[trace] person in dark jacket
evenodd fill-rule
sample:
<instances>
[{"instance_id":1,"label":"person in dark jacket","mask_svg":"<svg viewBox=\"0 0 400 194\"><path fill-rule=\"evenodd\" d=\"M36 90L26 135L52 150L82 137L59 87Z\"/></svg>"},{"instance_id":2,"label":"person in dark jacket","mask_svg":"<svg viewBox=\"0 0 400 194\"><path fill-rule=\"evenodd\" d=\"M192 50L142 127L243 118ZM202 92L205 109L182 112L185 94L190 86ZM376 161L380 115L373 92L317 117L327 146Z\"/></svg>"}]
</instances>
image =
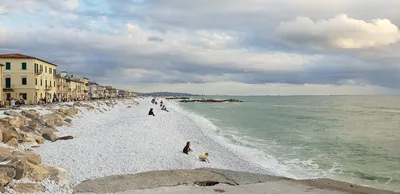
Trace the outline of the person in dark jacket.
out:
<instances>
[{"instance_id":1,"label":"person in dark jacket","mask_svg":"<svg viewBox=\"0 0 400 194\"><path fill-rule=\"evenodd\" d=\"M150 108L150 110L148 114L149 115L155 116L154 111L153 113L153 108Z\"/></svg>"},{"instance_id":2,"label":"person in dark jacket","mask_svg":"<svg viewBox=\"0 0 400 194\"><path fill-rule=\"evenodd\" d=\"M192 151L190 147L191 143L190 145L190 142L187 142L187 143L183 150L183 153L188 154L188 152Z\"/></svg>"}]
</instances>

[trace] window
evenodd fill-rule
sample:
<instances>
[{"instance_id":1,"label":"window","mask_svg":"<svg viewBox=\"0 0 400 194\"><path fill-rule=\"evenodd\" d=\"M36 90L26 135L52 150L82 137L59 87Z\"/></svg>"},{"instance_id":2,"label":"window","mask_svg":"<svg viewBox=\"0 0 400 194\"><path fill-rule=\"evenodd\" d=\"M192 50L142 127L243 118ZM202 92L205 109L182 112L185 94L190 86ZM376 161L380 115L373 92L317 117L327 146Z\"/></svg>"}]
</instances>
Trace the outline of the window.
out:
<instances>
[{"instance_id":1,"label":"window","mask_svg":"<svg viewBox=\"0 0 400 194\"><path fill-rule=\"evenodd\" d=\"M38 85L38 81L36 77L35 82L36 87Z\"/></svg>"},{"instance_id":2,"label":"window","mask_svg":"<svg viewBox=\"0 0 400 194\"><path fill-rule=\"evenodd\" d=\"M34 69L35 73L38 73L39 71L38 64L36 62L34 65Z\"/></svg>"},{"instance_id":3,"label":"window","mask_svg":"<svg viewBox=\"0 0 400 194\"><path fill-rule=\"evenodd\" d=\"M11 98L11 93L6 93L7 98L5 99L10 100Z\"/></svg>"},{"instance_id":4,"label":"window","mask_svg":"<svg viewBox=\"0 0 400 194\"><path fill-rule=\"evenodd\" d=\"M47 80L45 80L45 87L47 88L48 87Z\"/></svg>"},{"instance_id":5,"label":"window","mask_svg":"<svg viewBox=\"0 0 400 194\"><path fill-rule=\"evenodd\" d=\"M56 86L55 81L53 82L54 86Z\"/></svg>"},{"instance_id":6,"label":"window","mask_svg":"<svg viewBox=\"0 0 400 194\"><path fill-rule=\"evenodd\" d=\"M47 67L45 67L45 73L47 73Z\"/></svg>"},{"instance_id":7,"label":"window","mask_svg":"<svg viewBox=\"0 0 400 194\"><path fill-rule=\"evenodd\" d=\"M21 93L22 98L25 100L27 100L27 93Z\"/></svg>"},{"instance_id":8,"label":"window","mask_svg":"<svg viewBox=\"0 0 400 194\"><path fill-rule=\"evenodd\" d=\"M52 74L52 68L49 68L49 74Z\"/></svg>"},{"instance_id":9,"label":"window","mask_svg":"<svg viewBox=\"0 0 400 194\"><path fill-rule=\"evenodd\" d=\"M27 78L22 78L22 85L27 85Z\"/></svg>"},{"instance_id":10,"label":"window","mask_svg":"<svg viewBox=\"0 0 400 194\"><path fill-rule=\"evenodd\" d=\"M43 66L41 64L40 66L40 72L44 71L43 70Z\"/></svg>"},{"instance_id":11,"label":"window","mask_svg":"<svg viewBox=\"0 0 400 194\"><path fill-rule=\"evenodd\" d=\"M43 80L41 78L40 82L40 86L43 86Z\"/></svg>"},{"instance_id":12,"label":"window","mask_svg":"<svg viewBox=\"0 0 400 194\"><path fill-rule=\"evenodd\" d=\"M49 84L50 88L52 86L52 82L50 80Z\"/></svg>"},{"instance_id":13,"label":"window","mask_svg":"<svg viewBox=\"0 0 400 194\"><path fill-rule=\"evenodd\" d=\"M7 88L11 88L11 78L5 78L5 87Z\"/></svg>"},{"instance_id":14,"label":"window","mask_svg":"<svg viewBox=\"0 0 400 194\"><path fill-rule=\"evenodd\" d=\"M6 70L10 70L11 68L11 63L10 62L6 62Z\"/></svg>"},{"instance_id":15,"label":"window","mask_svg":"<svg viewBox=\"0 0 400 194\"><path fill-rule=\"evenodd\" d=\"M22 65L22 70L26 70L27 69L27 65L26 62L23 62Z\"/></svg>"}]
</instances>

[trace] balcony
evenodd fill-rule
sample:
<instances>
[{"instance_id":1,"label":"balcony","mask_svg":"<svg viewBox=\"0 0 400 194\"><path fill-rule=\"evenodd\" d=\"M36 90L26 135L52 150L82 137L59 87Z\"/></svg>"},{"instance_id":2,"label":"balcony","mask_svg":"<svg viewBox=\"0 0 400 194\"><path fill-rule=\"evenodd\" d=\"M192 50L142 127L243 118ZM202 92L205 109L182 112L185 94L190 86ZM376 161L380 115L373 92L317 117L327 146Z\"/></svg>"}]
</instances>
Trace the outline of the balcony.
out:
<instances>
[{"instance_id":1,"label":"balcony","mask_svg":"<svg viewBox=\"0 0 400 194\"><path fill-rule=\"evenodd\" d=\"M39 70L38 72L35 72L35 75L41 75L43 72L43 70Z\"/></svg>"},{"instance_id":2,"label":"balcony","mask_svg":"<svg viewBox=\"0 0 400 194\"><path fill-rule=\"evenodd\" d=\"M14 89L15 85L13 84L9 85L5 85L3 89L3 91L14 91Z\"/></svg>"},{"instance_id":3,"label":"balcony","mask_svg":"<svg viewBox=\"0 0 400 194\"><path fill-rule=\"evenodd\" d=\"M51 86L46 86L45 90L48 91L52 90L54 88Z\"/></svg>"}]
</instances>

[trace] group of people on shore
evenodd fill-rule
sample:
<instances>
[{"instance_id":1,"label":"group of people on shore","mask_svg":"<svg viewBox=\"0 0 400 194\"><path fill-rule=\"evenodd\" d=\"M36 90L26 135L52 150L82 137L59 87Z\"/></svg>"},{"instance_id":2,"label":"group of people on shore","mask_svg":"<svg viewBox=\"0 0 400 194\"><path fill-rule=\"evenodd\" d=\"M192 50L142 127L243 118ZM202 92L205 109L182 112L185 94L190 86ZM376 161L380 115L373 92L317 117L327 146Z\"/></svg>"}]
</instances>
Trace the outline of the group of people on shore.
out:
<instances>
[{"instance_id":1,"label":"group of people on shore","mask_svg":"<svg viewBox=\"0 0 400 194\"><path fill-rule=\"evenodd\" d=\"M169 112L166 107L163 101L161 99L160 104L161 110L168 112ZM148 115L153 116L155 116L154 111L154 109L152 108L150 108ZM154 105L158 105L158 103L156 99L154 97L151 101L152 104Z\"/></svg>"},{"instance_id":2,"label":"group of people on shore","mask_svg":"<svg viewBox=\"0 0 400 194\"><path fill-rule=\"evenodd\" d=\"M208 157L209 155L208 153L204 153L199 156L199 160L203 162L207 162L209 163ZM183 153L188 154L193 150L190 148L191 144L190 142L187 142L185 147L183 149ZM164 103L161 99L160 104L161 110L168 112L169 112L166 108ZM151 116L155 116L153 109L154 108L150 108L148 115ZM151 101L152 104L154 105L158 105L158 103L156 99L154 97Z\"/></svg>"},{"instance_id":3,"label":"group of people on shore","mask_svg":"<svg viewBox=\"0 0 400 194\"><path fill-rule=\"evenodd\" d=\"M205 154L201 154L199 157L199 160L203 162L208 162L209 164L208 156L210 155L207 153L203 153ZM192 151L191 147L190 149L191 143L189 142L187 142L185 147L183 149L183 153L186 154L190 154L188 153Z\"/></svg>"}]
</instances>

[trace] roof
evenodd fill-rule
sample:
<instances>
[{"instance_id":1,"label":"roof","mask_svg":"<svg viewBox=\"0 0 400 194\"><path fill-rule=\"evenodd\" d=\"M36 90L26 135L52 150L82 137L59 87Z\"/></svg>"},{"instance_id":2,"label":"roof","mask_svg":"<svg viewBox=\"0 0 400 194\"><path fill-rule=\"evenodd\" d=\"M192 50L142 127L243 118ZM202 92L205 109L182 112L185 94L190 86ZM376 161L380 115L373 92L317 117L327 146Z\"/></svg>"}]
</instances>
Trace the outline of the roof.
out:
<instances>
[{"instance_id":1,"label":"roof","mask_svg":"<svg viewBox=\"0 0 400 194\"><path fill-rule=\"evenodd\" d=\"M91 85L98 85L98 84L94 82L90 82L89 80L88 84Z\"/></svg>"},{"instance_id":2,"label":"roof","mask_svg":"<svg viewBox=\"0 0 400 194\"><path fill-rule=\"evenodd\" d=\"M57 66L56 64L50 62L34 57L30 56L17 53L13 53L15 54L0 54L0 58L5 58L5 59L9 58L18 59L34 59L39 60L43 62L45 62L52 65Z\"/></svg>"}]
</instances>

